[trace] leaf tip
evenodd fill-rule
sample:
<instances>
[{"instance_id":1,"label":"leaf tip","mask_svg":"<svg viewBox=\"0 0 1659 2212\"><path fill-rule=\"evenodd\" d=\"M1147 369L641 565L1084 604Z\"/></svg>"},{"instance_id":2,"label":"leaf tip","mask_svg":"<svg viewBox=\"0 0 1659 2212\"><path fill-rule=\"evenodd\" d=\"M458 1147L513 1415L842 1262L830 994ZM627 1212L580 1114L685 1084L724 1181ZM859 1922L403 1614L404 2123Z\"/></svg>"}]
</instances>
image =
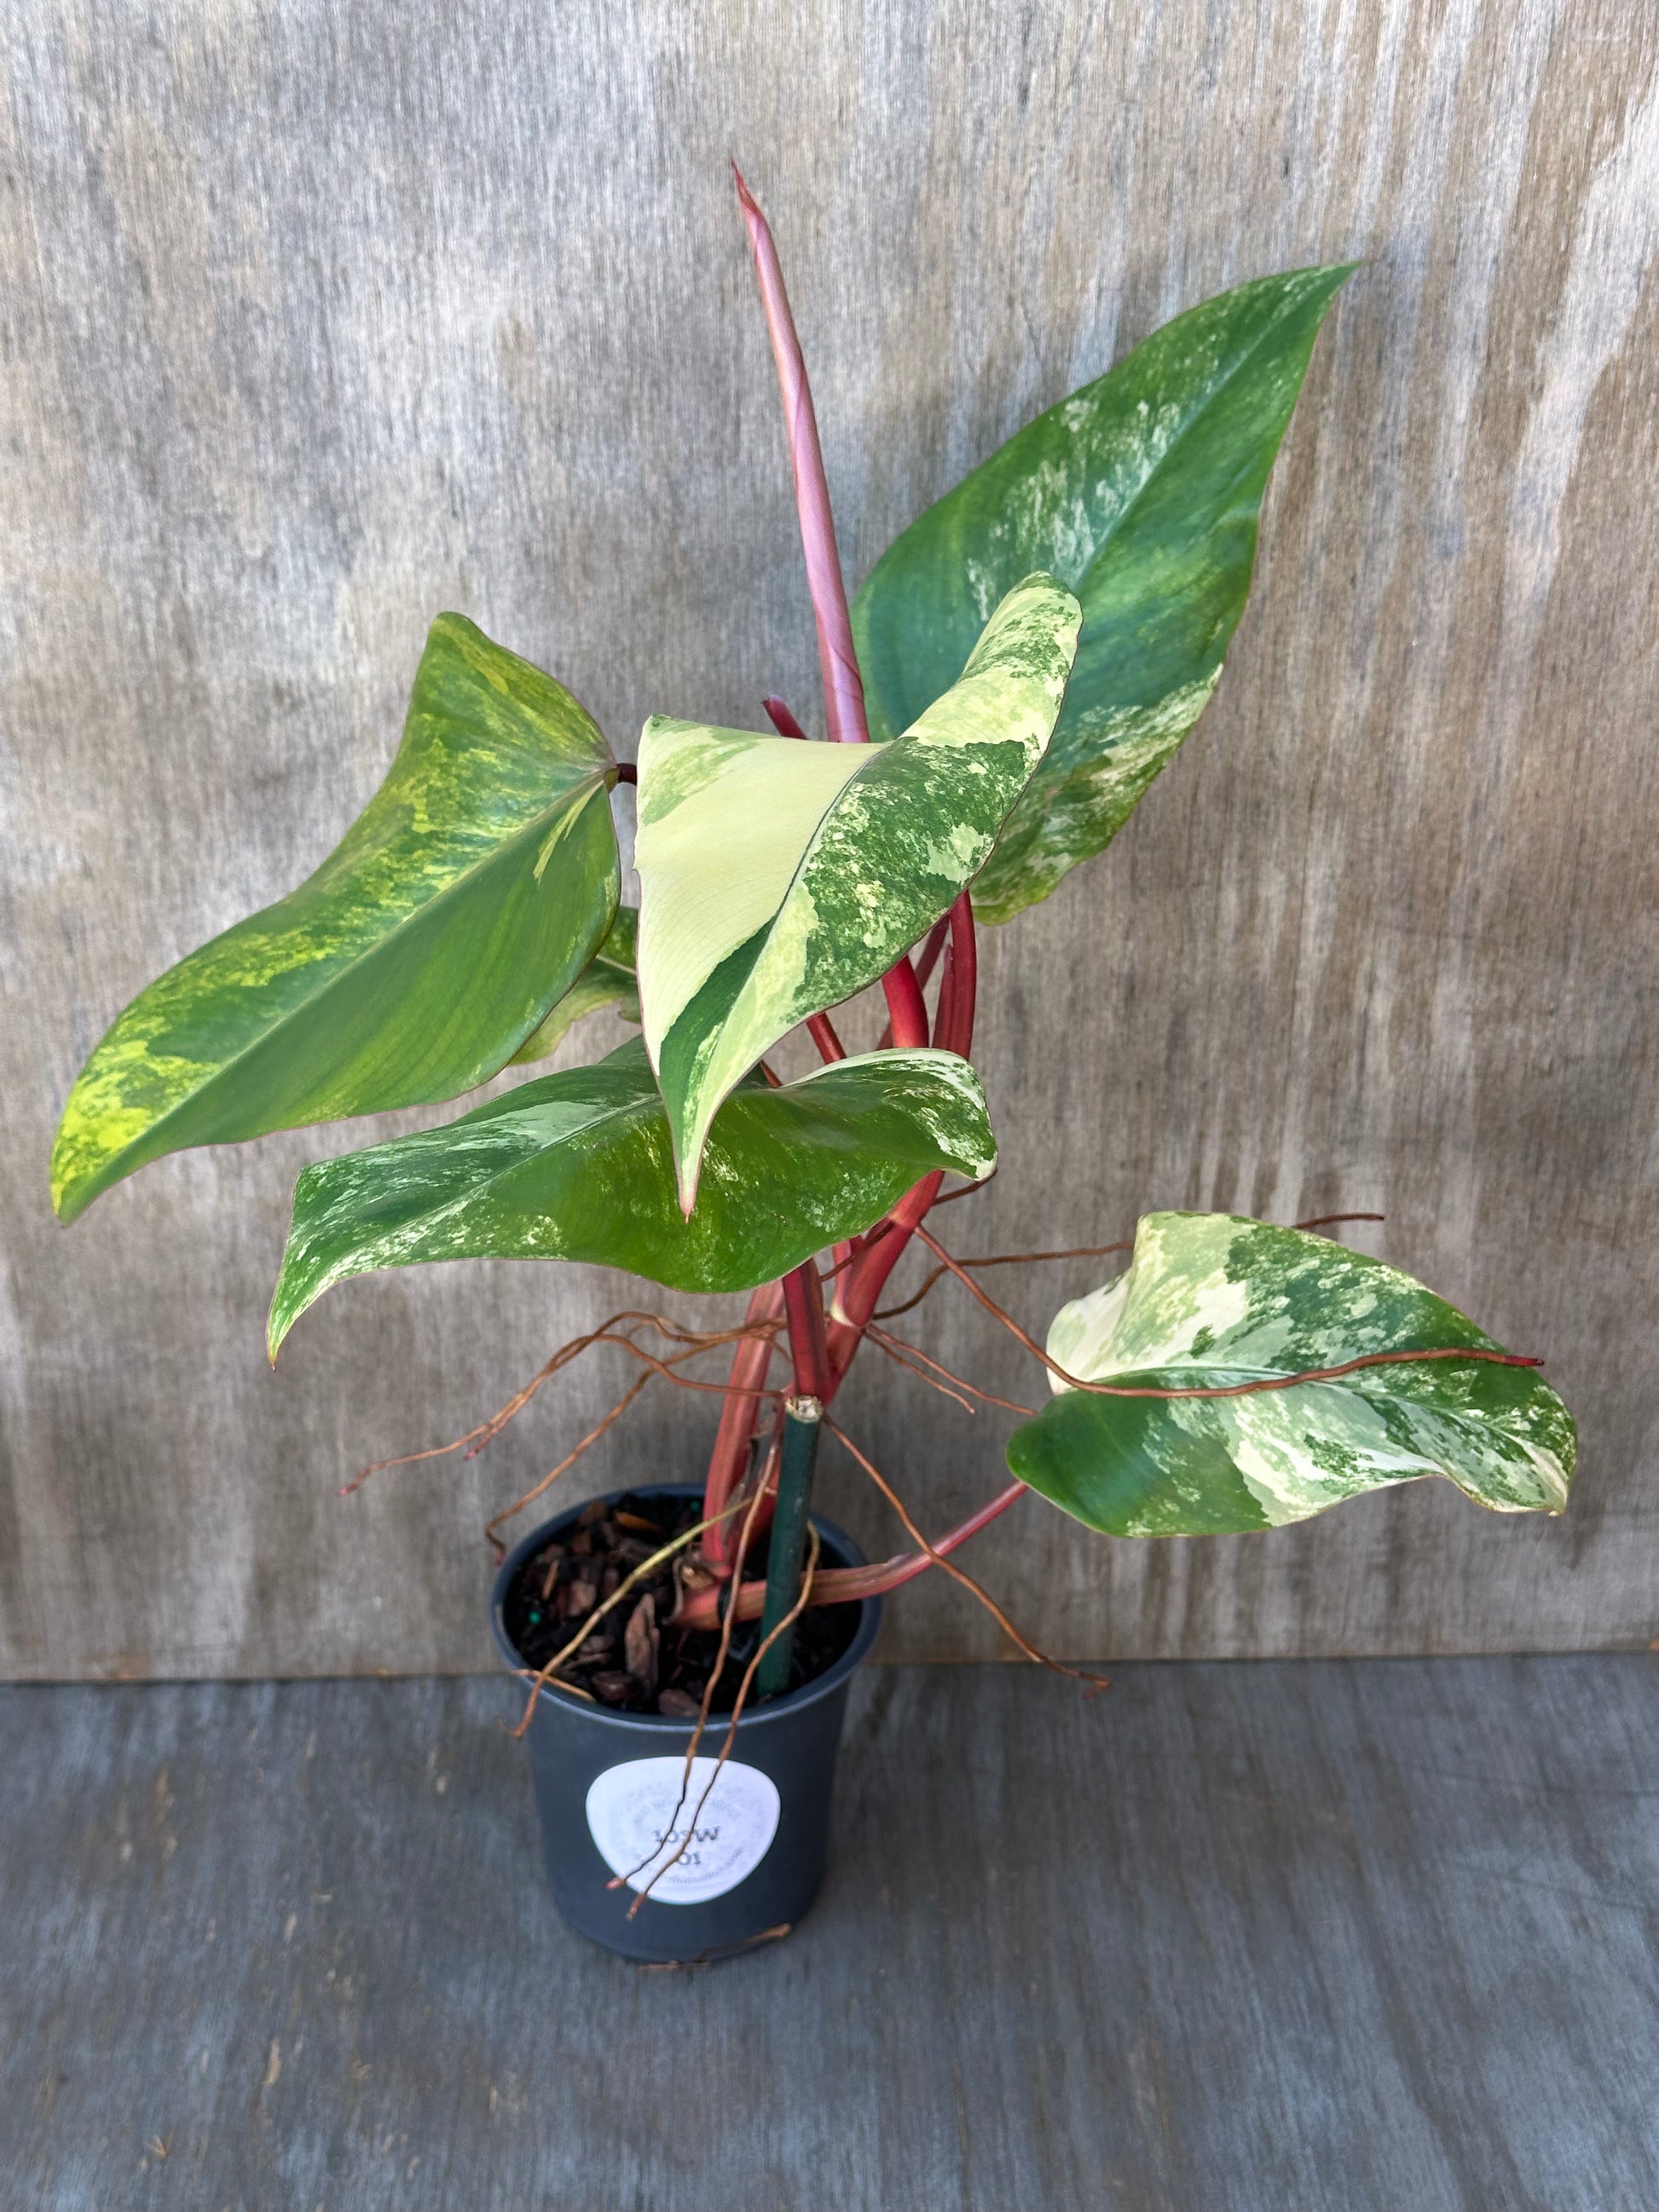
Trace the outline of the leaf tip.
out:
<instances>
[{"instance_id":1,"label":"leaf tip","mask_svg":"<svg viewBox=\"0 0 1659 2212\"><path fill-rule=\"evenodd\" d=\"M276 1366L279 1351L304 1308L304 1304L291 1310L284 1304L282 1296L283 1286L280 1281L268 1317L266 1338L266 1349L268 1363L273 1371Z\"/></svg>"},{"instance_id":2,"label":"leaf tip","mask_svg":"<svg viewBox=\"0 0 1659 2212\"><path fill-rule=\"evenodd\" d=\"M95 1190L81 1194L90 1178L74 1170L70 1157L70 1129L79 1087L78 1081L76 1092L72 1092L55 1133L49 1169L49 1184L52 1206L56 1218L65 1225L76 1218L95 1194Z\"/></svg>"}]
</instances>

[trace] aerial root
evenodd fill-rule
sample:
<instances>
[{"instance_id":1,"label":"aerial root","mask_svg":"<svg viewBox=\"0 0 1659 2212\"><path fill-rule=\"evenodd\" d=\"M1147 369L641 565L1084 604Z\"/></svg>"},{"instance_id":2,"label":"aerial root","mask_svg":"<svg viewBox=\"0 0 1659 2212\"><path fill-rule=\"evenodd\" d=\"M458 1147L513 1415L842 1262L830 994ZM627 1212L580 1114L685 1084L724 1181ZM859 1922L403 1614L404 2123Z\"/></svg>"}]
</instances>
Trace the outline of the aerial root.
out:
<instances>
[{"instance_id":1,"label":"aerial root","mask_svg":"<svg viewBox=\"0 0 1659 2212\"><path fill-rule=\"evenodd\" d=\"M898 1516L913 1542L934 1565L969 1591L986 1608L1026 1658L1058 1674L1089 1684L1091 1697L1111 1686L1109 1678L1058 1662L1029 1640L978 1582L935 1548L924 1535L894 1490L877 1468L827 1413L823 1424L876 1485Z\"/></svg>"}]
</instances>

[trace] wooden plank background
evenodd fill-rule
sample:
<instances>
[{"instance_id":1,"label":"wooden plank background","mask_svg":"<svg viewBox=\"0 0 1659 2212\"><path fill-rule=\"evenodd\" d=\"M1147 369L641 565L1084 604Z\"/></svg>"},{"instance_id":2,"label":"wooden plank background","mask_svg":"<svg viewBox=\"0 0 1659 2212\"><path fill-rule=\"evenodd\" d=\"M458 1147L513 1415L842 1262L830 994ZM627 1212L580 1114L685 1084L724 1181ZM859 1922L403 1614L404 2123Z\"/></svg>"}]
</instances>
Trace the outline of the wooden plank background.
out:
<instances>
[{"instance_id":1,"label":"wooden plank background","mask_svg":"<svg viewBox=\"0 0 1659 2212\"><path fill-rule=\"evenodd\" d=\"M165 963L296 881L332 843L384 772L428 620L454 606L569 682L625 752L651 710L753 724L765 689L810 703L814 658L770 369L724 161L736 152L775 216L812 365L850 570L1006 434L1172 313L1243 276L1316 258L1366 256L1324 337L1269 500L1257 586L1215 707L1111 854L986 946L982 1061L1006 1159L994 1191L946 1218L965 1252L1105 1240L1152 1204L1235 1207L1282 1219L1346 1206L1387 1211L1371 1247L1425 1275L1515 1346L1543 1352L1583 1421L1582 1487L1565 1522L1517 1526L1423 1484L1277 1535L1139 1547L1092 1539L1034 1499L975 1546L974 1565L1036 1632L1073 1655L1405 1652L1632 1645L1655 1633L1653 1143L1659 21L1626 0L1166 0L1146 6L633 4L624 9L24 0L0 66L0 488L4 738L5 1479L0 1509L4 1668L21 1677L464 1668L483 1664L482 1517L556 1459L623 1387L607 1354L561 1383L488 1458L403 1469L343 1503L335 1487L362 1461L455 1434L632 1285L605 1272L478 1265L392 1275L335 1293L268 1373L260 1330L297 1167L363 1134L337 1128L161 1163L61 1232L45 1199L49 1133L77 1065L118 1006ZM848 1419L935 1528L998 1482L999 1430L879 1371L848 1391ZM583 1486L697 1471L710 1403L651 1395L581 1469ZM917 1585L891 1608L891 1656L990 1655L997 1633L955 1589ZM924 1313L923 1341L1004 1389L1034 1380L948 1287ZM1040 1270L1013 1292L1033 1321L1101 1271ZM827 1501L884 1550L893 1529L836 1468Z\"/></svg>"},{"instance_id":2,"label":"wooden plank background","mask_svg":"<svg viewBox=\"0 0 1659 2212\"><path fill-rule=\"evenodd\" d=\"M0 1690L0 1844L8 1908L0 1917L0 2144L9 2212L349 2207L350 2212L505 2212L598 2206L612 2212L1649 2212L1659 2201L1659 2009L1653 2005L1659 1662L1606 1656L1121 1667L1099 1701L1025 1668L881 1668L853 1685L823 1892L788 1939L714 1972L639 1972L562 1925L543 1875L526 1754L501 1726L517 1693L490 1680L159 1685Z\"/></svg>"}]
</instances>

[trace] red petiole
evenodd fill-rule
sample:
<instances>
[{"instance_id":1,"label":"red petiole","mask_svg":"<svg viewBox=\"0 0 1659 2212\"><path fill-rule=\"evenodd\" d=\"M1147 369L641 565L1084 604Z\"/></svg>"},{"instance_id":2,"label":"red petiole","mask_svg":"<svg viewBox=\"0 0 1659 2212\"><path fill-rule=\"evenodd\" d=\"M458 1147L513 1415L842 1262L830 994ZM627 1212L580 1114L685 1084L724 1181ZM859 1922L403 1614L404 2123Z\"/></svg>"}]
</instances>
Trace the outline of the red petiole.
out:
<instances>
[{"instance_id":1,"label":"red petiole","mask_svg":"<svg viewBox=\"0 0 1659 2212\"><path fill-rule=\"evenodd\" d=\"M881 1563L850 1569L821 1569L813 1576L808 1601L813 1606L857 1601L896 1589L928 1571L939 1559L948 1555L1010 1508L1027 1491L1025 1484L1015 1480L968 1518L934 1542L930 1552L903 1553ZM687 1596L674 1617L678 1626L710 1628L720 1620L722 1591L713 1588ZM730 1607L738 1621L759 1618L765 1593L763 1581L743 1582Z\"/></svg>"}]
</instances>

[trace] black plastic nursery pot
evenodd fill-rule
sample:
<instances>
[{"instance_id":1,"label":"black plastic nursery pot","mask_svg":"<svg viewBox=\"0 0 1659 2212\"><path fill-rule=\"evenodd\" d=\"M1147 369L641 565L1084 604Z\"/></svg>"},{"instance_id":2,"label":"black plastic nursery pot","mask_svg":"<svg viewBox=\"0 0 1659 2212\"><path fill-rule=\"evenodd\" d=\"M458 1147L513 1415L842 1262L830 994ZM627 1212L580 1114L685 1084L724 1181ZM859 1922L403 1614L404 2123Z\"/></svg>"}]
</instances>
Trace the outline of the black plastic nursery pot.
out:
<instances>
[{"instance_id":1,"label":"black plastic nursery pot","mask_svg":"<svg viewBox=\"0 0 1659 2212\"><path fill-rule=\"evenodd\" d=\"M691 1721L601 1706L544 1687L527 1736L547 1875L560 1912L580 1934L629 1958L656 1963L693 1963L736 1953L793 1927L811 1905L823 1872L834 1771L851 1674L868 1652L880 1622L881 1600L864 1600L856 1631L846 1649L815 1680L740 1715L732 1750L716 1779L715 1764L729 1729L729 1716L712 1716L695 1762L690 1790L680 1806ZM517 1673L526 1664L506 1633L505 1605L516 1573L544 1545L575 1528L580 1506L538 1527L503 1561L491 1592L491 1626L501 1657ZM824 1565L860 1565L864 1557L846 1533L815 1515ZM689 1845L630 1919L629 1910L661 1861L682 1840L683 1826L714 1779ZM695 1499L702 1492L690 1485L633 1486L609 1499Z\"/></svg>"}]
</instances>

